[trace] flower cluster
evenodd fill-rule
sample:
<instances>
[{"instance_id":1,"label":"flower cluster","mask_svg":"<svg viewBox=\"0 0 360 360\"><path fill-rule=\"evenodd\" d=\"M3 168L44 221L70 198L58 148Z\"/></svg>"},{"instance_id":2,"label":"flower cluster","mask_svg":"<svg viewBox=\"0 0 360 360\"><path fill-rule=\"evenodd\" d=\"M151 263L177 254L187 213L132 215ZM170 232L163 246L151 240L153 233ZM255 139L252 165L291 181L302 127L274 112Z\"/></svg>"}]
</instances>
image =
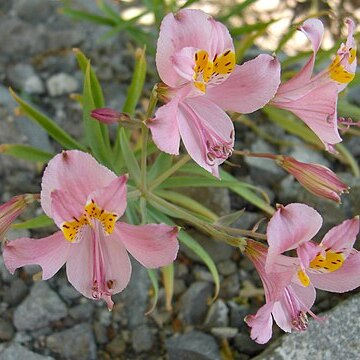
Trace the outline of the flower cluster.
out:
<instances>
[{"instance_id":1,"label":"flower cluster","mask_svg":"<svg viewBox=\"0 0 360 360\"><path fill-rule=\"evenodd\" d=\"M245 253L255 266L262 280L265 290L266 304L260 308L256 314L247 316L246 321L251 328L251 338L259 343L266 343L271 338L273 319L281 329L288 333L294 330L302 331L307 329L307 314L317 318L310 310L315 301L316 295L315 288L328 291L341 293L352 290L360 286L360 253L352 247L359 232L359 217L347 220L331 229L318 244L312 240L321 227L322 223L322 218L318 212L305 204L293 203L284 207L280 205L268 224L267 235L268 247L253 241L249 240L245 249ZM284 253L296 249L297 257L284 256Z\"/></svg>"}]
</instances>

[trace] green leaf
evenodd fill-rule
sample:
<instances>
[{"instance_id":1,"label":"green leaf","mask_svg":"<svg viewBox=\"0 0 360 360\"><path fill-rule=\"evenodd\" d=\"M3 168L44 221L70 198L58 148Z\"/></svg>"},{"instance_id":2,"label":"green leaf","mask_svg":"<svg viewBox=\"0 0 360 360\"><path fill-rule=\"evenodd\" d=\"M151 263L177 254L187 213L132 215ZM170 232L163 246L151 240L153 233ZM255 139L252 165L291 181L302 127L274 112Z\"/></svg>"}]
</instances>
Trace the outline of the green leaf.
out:
<instances>
[{"instance_id":1,"label":"green leaf","mask_svg":"<svg viewBox=\"0 0 360 360\"><path fill-rule=\"evenodd\" d=\"M139 165L136 159L133 151L130 146L127 136L124 129L120 129L119 135L120 143L120 148L129 173L136 183L139 184L140 182L141 173Z\"/></svg>"},{"instance_id":2,"label":"green leaf","mask_svg":"<svg viewBox=\"0 0 360 360\"><path fill-rule=\"evenodd\" d=\"M121 19L119 14L110 6L107 3L102 0L96 0L97 7L108 17L112 19L115 23L118 23Z\"/></svg>"},{"instance_id":3,"label":"green leaf","mask_svg":"<svg viewBox=\"0 0 360 360\"><path fill-rule=\"evenodd\" d=\"M220 288L220 278L215 264L211 257L203 247L194 239L188 234L184 231L182 229L179 233L178 237L181 243L182 243L194 252L205 264L208 268L213 277L215 285L215 291L213 301L217 298ZM149 207L148 212L150 218L157 222L162 222L172 226L176 225L170 218L165 215L154 208Z\"/></svg>"},{"instance_id":4,"label":"green leaf","mask_svg":"<svg viewBox=\"0 0 360 360\"><path fill-rule=\"evenodd\" d=\"M13 156L22 159L30 161L46 163L54 156L54 154L35 148L31 146L19 144L0 144L0 154L4 154Z\"/></svg>"},{"instance_id":5,"label":"green leaf","mask_svg":"<svg viewBox=\"0 0 360 360\"><path fill-rule=\"evenodd\" d=\"M88 62L86 73L84 81L83 96L83 118L86 138L88 143L94 155L100 162L109 167L111 167L111 154L110 150L106 145L100 123L98 121L91 118L90 114L93 109L95 109L95 104L93 95L92 91L91 80L91 71L90 62Z\"/></svg>"},{"instance_id":6,"label":"green leaf","mask_svg":"<svg viewBox=\"0 0 360 360\"><path fill-rule=\"evenodd\" d=\"M178 192L162 190L156 190L155 194L171 202L180 206L185 209L190 211L196 215L201 217L208 221L216 221L218 217L216 214L201 204L197 201L183 194L178 193Z\"/></svg>"},{"instance_id":7,"label":"green leaf","mask_svg":"<svg viewBox=\"0 0 360 360\"><path fill-rule=\"evenodd\" d=\"M165 153L164 152L160 152L155 161L152 165L150 170L148 173L148 178L149 182L153 181L154 180L161 174L170 168L172 164L173 160L173 156Z\"/></svg>"},{"instance_id":8,"label":"green leaf","mask_svg":"<svg viewBox=\"0 0 360 360\"><path fill-rule=\"evenodd\" d=\"M172 300L174 292L174 264L172 263L168 265L161 268L161 270L163 277L163 282L165 290L165 306L167 311L171 311L172 309Z\"/></svg>"},{"instance_id":9,"label":"green leaf","mask_svg":"<svg viewBox=\"0 0 360 360\"><path fill-rule=\"evenodd\" d=\"M241 27L232 28L230 31L231 36L233 37L241 35L250 33L254 31L264 30L270 25L278 21L280 19L272 19L272 20L265 22L260 22L252 24L245 25L239 26Z\"/></svg>"},{"instance_id":10,"label":"green leaf","mask_svg":"<svg viewBox=\"0 0 360 360\"><path fill-rule=\"evenodd\" d=\"M128 90L128 93L123 106L122 111L127 113L132 116L134 115L136 106L140 98L143 89L146 73L147 66L145 54L145 49L138 49L135 54L135 59L136 59L134 72L131 83Z\"/></svg>"},{"instance_id":11,"label":"green leaf","mask_svg":"<svg viewBox=\"0 0 360 360\"><path fill-rule=\"evenodd\" d=\"M12 224L12 227L16 229L35 229L54 225L54 224L53 220L44 214L42 214L32 219L19 223Z\"/></svg>"},{"instance_id":12,"label":"green leaf","mask_svg":"<svg viewBox=\"0 0 360 360\"><path fill-rule=\"evenodd\" d=\"M225 226L229 226L231 225L241 218L245 212L245 209L241 209L241 210L228 214L218 218L215 223L217 225Z\"/></svg>"},{"instance_id":13,"label":"green leaf","mask_svg":"<svg viewBox=\"0 0 360 360\"><path fill-rule=\"evenodd\" d=\"M341 116L346 118L350 117L351 119L352 117L355 122L360 122L360 108L357 106L350 103L346 100L341 98L338 102L338 116Z\"/></svg>"},{"instance_id":14,"label":"green leaf","mask_svg":"<svg viewBox=\"0 0 360 360\"><path fill-rule=\"evenodd\" d=\"M19 105L22 112L28 116L32 120L39 125L56 141L65 149L79 149L85 151L85 148L66 132L52 120L33 107L28 103L23 100L10 88L9 91L12 96Z\"/></svg>"},{"instance_id":15,"label":"green leaf","mask_svg":"<svg viewBox=\"0 0 360 360\"><path fill-rule=\"evenodd\" d=\"M248 6L254 3L259 0L246 0L241 3L231 7L227 14L218 17L218 21L223 22L224 22L230 18L235 15L241 14L241 12L245 10Z\"/></svg>"},{"instance_id":16,"label":"green leaf","mask_svg":"<svg viewBox=\"0 0 360 360\"><path fill-rule=\"evenodd\" d=\"M153 269L147 269L148 274L152 284L154 293L153 298L152 304L150 308L145 314L146 315L148 315L152 313L156 307L158 300L159 288L157 275L157 271Z\"/></svg>"}]
</instances>

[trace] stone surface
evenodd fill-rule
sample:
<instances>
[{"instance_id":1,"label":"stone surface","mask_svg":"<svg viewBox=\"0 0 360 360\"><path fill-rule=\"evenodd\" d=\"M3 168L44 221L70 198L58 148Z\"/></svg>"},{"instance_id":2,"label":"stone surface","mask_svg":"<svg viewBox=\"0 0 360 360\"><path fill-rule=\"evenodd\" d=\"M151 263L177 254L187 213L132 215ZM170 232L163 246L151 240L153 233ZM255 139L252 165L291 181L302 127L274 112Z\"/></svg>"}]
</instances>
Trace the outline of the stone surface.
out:
<instances>
[{"instance_id":1,"label":"stone surface","mask_svg":"<svg viewBox=\"0 0 360 360\"><path fill-rule=\"evenodd\" d=\"M224 327L228 326L228 313L229 311L224 301L220 299L218 299L211 305L205 319L204 326L208 328L217 327Z\"/></svg>"},{"instance_id":2,"label":"stone surface","mask_svg":"<svg viewBox=\"0 0 360 360\"><path fill-rule=\"evenodd\" d=\"M67 315L67 309L65 305L56 293L50 289L46 282L41 281L35 284L27 298L17 307L14 313L14 325L19 330L34 330L48 325L53 321L61 319Z\"/></svg>"},{"instance_id":3,"label":"stone surface","mask_svg":"<svg viewBox=\"0 0 360 360\"><path fill-rule=\"evenodd\" d=\"M54 97L72 93L73 92L77 91L79 87L79 84L77 80L73 77L65 73L60 73L55 75L54 75L48 79L46 83L47 89L50 95Z\"/></svg>"},{"instance_id":4,"label":"stone surface","mask_svg":"<svg viewBox=\"0 0 360 360\"><path fill-rule=\"evenodd\" d=\"M123 354L126 349L126 345L125 340L124 340L122 335L120 334L118 334L108 345L107 343L106 350L109 352L113 355L116 356Z\"/></svg>"},{"instance_id":5,"label":"stone surface","mask_svg":"<svg viewBox=\"0 0 360 360\"><path fill-rule=\"evenodd\" d=\"M53 357L45 356L35 353L18 344L12 344L0 354L0 359L3 360L55 360Z\"/></svg>"},{"instance_id":6,"label":"stone surface","mask_svg":"<svg viewBox=\"0 0 360 360\"><path fill-rule=\"evenodd\" d=\"M180 311L179 316L182 321L186 324L200 325L204 320L206 313L208 309L208 302L213 294L213 285L207 282L202 282L198 282L192 283L185 293L182 296L180 302Z\"/></svg>"},{"instance_id":7,"label":"stone surface","mask_svg":"<svg viewBox=\"0 0 360 360\"><path fill-rule=\"evenodd\" d=\"M16 88L26 92L30 94L42 94L44 91L44 86L42 81L40 77L36 74L34 69L31 65L27 64L23 64L19 63L9 68L7 75L9 81L12 86Z\"/></svg>"},{"instance_id":8,"label":"stone surface","mask_svg":"<svg viewBox=\"0 0 360 360\"><path fill-rule=\"evenodd\" d=\"M14 329L11 323L8 322L3 319L0 318L0 340L3 341L10 341L14 334Z\"/></svg>"},{"instance_id":9,"label":"stone surface","mask_svg":"<svg viewBox=\"0 0 360 360\"><path fill-rule=\"evenodd\" d=\"M134 350L138 353L142 352L149 351L151 350L154 344L155 339L153 334L151 330L148 326L144 325L135 328L132 335L132 346Z\"/></svg>"},{"instance_id":10,"label":"stone surface","mask_svg":"<svg viewBox=\"0 0 360 360\"><path fill-rule=\"evenodd\" d=\"M202 333L198 331L192 331L190 332L179 336L175 336L169 339L167 339L165 343L168 354L169 360L219 360L221 359L217 343L213 337L209 335Z\"/></svg>"},{"instance_id":11,"label":"stone surface","mask_svg":"<svg viewBox=\"0 0 360 360\"><path fill-rule=\"evenodd\" d=\"M50 350L68 360L96 360L96 345L92 329L90 325L83 323L85 324L80 324L66 330L56 333L52 334L46 338L46 342L47 346Z\"/></svg>"},{"instance_id":12,"label":"stone surface","mask_svg":"<svg viewBox=\"0 0 360 360\"><path fill-rule=\"evenodd\" d=\"M292 359L296 360L311 359L316 360L349 359L358 359L360 351L359 335L360 331L359 315L360 309L360 295L356 295L351 298L341 303L333 309L323 314L326 318L324 322L317 322L310 318L308 330L302 333L295 333L288 335L284 335L264 352L257 357L256 360L285 360Z\"/></svg>"}]
</instances>

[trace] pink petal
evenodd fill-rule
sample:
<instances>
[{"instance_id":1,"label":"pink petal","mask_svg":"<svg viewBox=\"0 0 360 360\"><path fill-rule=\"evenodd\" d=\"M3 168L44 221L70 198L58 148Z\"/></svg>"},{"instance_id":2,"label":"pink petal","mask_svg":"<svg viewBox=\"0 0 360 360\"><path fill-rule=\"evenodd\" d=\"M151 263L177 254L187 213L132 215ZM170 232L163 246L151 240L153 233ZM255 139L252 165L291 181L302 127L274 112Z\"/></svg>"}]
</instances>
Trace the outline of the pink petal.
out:
<instances>
[{"instance_id":1,"label":"pink petal","mask_svg":"<svg viewBox=\"0 0 360 360\"><path fill-rule=\"evenodd\" d=\"M60 228L63 223L69 221L73 221L74 217L79 218L83 214L84 210L84 205L86 204L81 205L77 202L73 201L73 197L65 191L59 190L55 190L50 194L51 198L52 204L51 202L52 217L57 226Z\"/></svg>"},{"instance_id":2,"label":"pink petal","mask_svg":"<svg viewBox=\"0 0 360 360\"><path fill-rule=\"evenodd\" d=\"M276 323L282 330L286 332L291 333L292 327L291 323L292 321L291 315L289 311L287 310L286 306L283 301L278 301L274 303L272 314Z\"/></svg>"},{"instance_id":3,"label":"pink petal","mask_svg":"<svg viewBox=\"0 0 360 360\"><path fill-rule=\"evenodd\" d=\"M305 242L301 244L297 247L297 253L301 268L303 269L307 269L308 268L311 261L315 258L318 253L322 251L321 247L317 244L311 241L307 242Z\"/></svg>"},{"instance_id":4,"label":"pink petal","mask_svg":"<svg viewBox=\"0 0 360 360\"><path fill-rule=\"evenodd\" d=\"M308 92L308 88L299 89L297 94L298 98L284 101L284 95L281 101L276 98L272 104L280 108L288 110L295 114L307 124L310 128L320 139L325 145L338 143L342 141L338 131L336 116L337 94L337 86L333 83L328 83L314 88ZM299 95L301 91L304 95Z\"/></svg>"},{"instance_id":5,"label":"pink petal","mask_svg":"<svg viewBox=\"0 0 360 360\"><path fill-rule=\"evenodd\" d=\"M175 99L164 105L157 110L155 114L155 118L148 121L146 125L150 128L153 140L157 147L162 151L174 155L179 155L180 140L180 136L177 122L178 114L178 101L179 100Z\"/></svg>"},{"instance_id":6,"label":"pink petal","mask_svg":"<svg viewBox=\"0 0 360 360\"><path fill-rule=\"evenodd\" d=\"M179 104L178 122L180 134L185 147L192 159L202 167L213 174L214 176L218 176L218 166L225 161L228 155L221 155L211 160L208 157L208 153L215 147L222 149L226 148L230 153L233 146L234 140L234 133L232 121L223 110L203 96L192 98L188 98Z\"/></svg>"},{"instance_id":7,"label":"pink petal","mask_svg":"<svg viewBox=\"0 0 360 360\"><path fill-rule=\"evenodd\" d=\"M309 286L305 287L304 286L293 283L291 283L291 287L297 298L301 306L303 311L305 312L311 309L315 302L316 298L316 291L313 285L310 284Z\"/></svg>"},{"instance_id":8,"label":"pink petal","mask_svg":"<svg viewBox=\"0 0 360 360\"><path fill-rule=\"evenodd\" d=\"M44 173L42 180L41 203L45 213L52 218L51 203L51 194L53 190L61 190L71 194L73 201L80 205L85 206L88 195L99 188L106 186L117 177L113 172L97 162L92 156L87 153L76 150L69 150L55 156L49 163Z\"/></svg>"},{"instance_id":9,"label":"pink petal","mask_svg":"<svg viewBox=\"0 0 360 360\"><path fill-rule=\"evenodd\" d=\"M122 216L125 211L127 205L126 194L127 189L126 187L127 179L128 179L127 175L123 175L116 178L108 185L89 194L88 201L89 202L92 200L102 209L108 212L117 213L118 217Z\"/></svg>"},{"instance_id":10,"label":"pink petal","mask_svg":"<svg viewBox=\"0 0 360 360\"><path fill-rule=\"evenodd\" d=\"M108 236L101 236L99 233L95 234L93 228L87 227L87 231L84 235L81 241L72 244L73 248L68 258L66 267L68 280L80 293L89 298L94 299L93 292L94 280L97 280L97 270L104 276L102 283L99 282L98 286L105 286L108 280L112 280L114 286L112 290L113 294L120 292L125 288L129 281L131 273L131 264L125 248L112 234ZM102 297L106 300L106 295Z\"/></svg>"},{"instance_id":11,"label":"pink petal","mask_svg":"<svg viewBox=\"0 0 360 360\"><path fill-rule=\"evenodd\" d=\"M282 206L278 209L269 222L267 229L267 236L269 247L266 263L266 271L270 271L278 256L282 253L289 250L294 249L302 243L306 242L312 239L322 226L322 218L318 212L312 208L304 204L294 203L284 207Z\"/></svg>"},{"instance_id":12,"label":"pink petal","mask_svg":"<svg viewBox=\"0 0 360 360\"><path fill-rule=\"evenodd\" d=\"M341 293L352 290L360 286L360 253L354 250L348 256L343 264L339 269L332 272L326 273L321 273L317 274L309 271L308 274L312 284L317 288L323 290L332 292Z\"/></svg>"},{"instance_id":13,"label":"pink petal","mask_svg":"<svg viewBox=\"0 0 360 360\"><path fill-rule=\"evenodd\" d=\"M347 220L329 230L322 240L321 244L325 248L330 248L334 251L343 251L348 252L346 250L352 249L359 231L359 222L360 224L359 216L357 216L352 219Z\"/></svg>"},{"instance_id":14,"label":"pink petal","mask_svg":"<svg viewBox=\"0 0 360 360\"><path fill-rule=\"evenodd\" d=\"M192 47L206 50L210 48L212 32L212 25L209 20L211 17L202 11L185 9L180 11L175 14L171 13L165 16L161 24L157 47L156 60L156 64L161 80L169 86L176 87L183 82L182 78L176 71L173 65L173 56L180 50L185 47Z\"/></svg>"},{"instance_id":15,"label":"pink petal","mask_svg":"<svg viewBox=\"0 0 360 360\"><path fill-rule=\"evenodd\" d=\"M59 231L48 237L40 239L22 238L6 242L3 251L4 262L9 271L12 273L18 268L22 266L36 264L41 266L42 270L42 279L45 280L51 278L63 265L66 261L72 244L66 241L61 231Z\"/></svg>"},{"instance_id":16,"label":"pink petal","mask_svg":"<svg viewBox=\"0 0 360 360\"><path fill-rule=\"evenodd\" d=\"M269 102L275 94L280 84L280 64L278 60L270 55L263 54L241 65L236 67L229 77L222 83L217 86L208 88L205 96L222 108L226 110L242 113L249 113L259 109Z\"/></svg>"},{"instance_id":17,"label":"pink petal","mask_svg":"<svg viewBox=\"0 0 360 360\"><path fill-rule=\"evenodd\" d=\"M167 265L174 261L177 255L179 245L177 240L178 228L169 226L162 224L153 224L135 226L120 222L116 225L113 237L115 237L122 242L131 255L144 266L148 268L155 268Z\"/></svg>"},{"instance_id":18,"label":"pink petal","mask_svg":"<svg viewBox=\"0 0 360 360\"><path fill-rule=\"evenodd\" d=\"M272 303L267 303L259 309L255 315L248 315L245 319L245 321L250 328L251 326L251 334L250 332L251 339L255 341L260 344L264 344L268 342L272 336L272 328L273 320L271 314L274 304Z\"/></svg>"},{"instance_id":19,"label":"pink petal","mask_svg":"<svg viewBox=\"0 0 360 360\"><path fill-rule=\"evenodd\" d=\"M283 84L280 85L279 90L277 95L281 95L297 89L308 82L311 79L314 66L315 58L317 51L318 51L323 37L324 29L323 23L320 20L313 18L307 19L299 29L307 36L311 43L313 49L313 53L309 60L299 72L292 78Z\"/></svg>"}]
</instances>

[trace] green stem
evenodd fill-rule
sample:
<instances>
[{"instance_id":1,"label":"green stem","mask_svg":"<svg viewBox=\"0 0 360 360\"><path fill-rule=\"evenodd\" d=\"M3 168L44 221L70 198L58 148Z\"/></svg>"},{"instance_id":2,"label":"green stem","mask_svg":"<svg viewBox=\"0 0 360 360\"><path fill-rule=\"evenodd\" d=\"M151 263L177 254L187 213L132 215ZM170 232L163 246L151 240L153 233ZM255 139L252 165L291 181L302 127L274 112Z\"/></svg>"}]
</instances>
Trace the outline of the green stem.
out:
<instances>
[{"instance_id":1,"label":"green stem","mask_svg":"<svg viewBox=\"0 0 360 360\"><path fill-rule=\"evenodd\" d=\"M141 180L140 185L141 183L141 189L146 192L147 186L147 145L149 132L148 129L144 123L142 126L142 134L141 132L142 140L141 161Z\"/></svg>"},{"instance_id":2,"label":"green stem","mask_svg":"<svg viewBox=\"0 0 360 360\"><path fill-rule=\"evenodd\" d=\"M149 189L150 190L152 190L158 186L163 182L169 177L173 174L190 160L190 156L188 155L189 154L185 155L170 168L162 174L150 184Z\"/></svg>"},{"instance_id":3,"label":"green stem","mask_svg":"<svg viewBox=\"0 0 360 360\"><path fill-rule=\"evenodd\" d=\"M262 240L267 240L267 236L264 234L258 233L254 231L241 229L238 229L230 227L215 225L214 226L215 228L221 231L224 231L235 235L237 234L243 236L254 238Z\"/></svg>"},{"instance_id":4,"label":"green stem","mask_svg":"<svg viewBox=\"0 0 360 360\"><path fill-rule=\"evenodd\" d=\"M226 243L233 246L242 248L246 245L246 241L244 238L236 237L230 235L226 233L222 232L218 230L212 225L201 220L193 216L182 209L176 206L149 192L145 195L148 199L153 201L153 202L169 211L176 217L182 218L197 228L213 237Z\"/></svg>"}]
</instances>

